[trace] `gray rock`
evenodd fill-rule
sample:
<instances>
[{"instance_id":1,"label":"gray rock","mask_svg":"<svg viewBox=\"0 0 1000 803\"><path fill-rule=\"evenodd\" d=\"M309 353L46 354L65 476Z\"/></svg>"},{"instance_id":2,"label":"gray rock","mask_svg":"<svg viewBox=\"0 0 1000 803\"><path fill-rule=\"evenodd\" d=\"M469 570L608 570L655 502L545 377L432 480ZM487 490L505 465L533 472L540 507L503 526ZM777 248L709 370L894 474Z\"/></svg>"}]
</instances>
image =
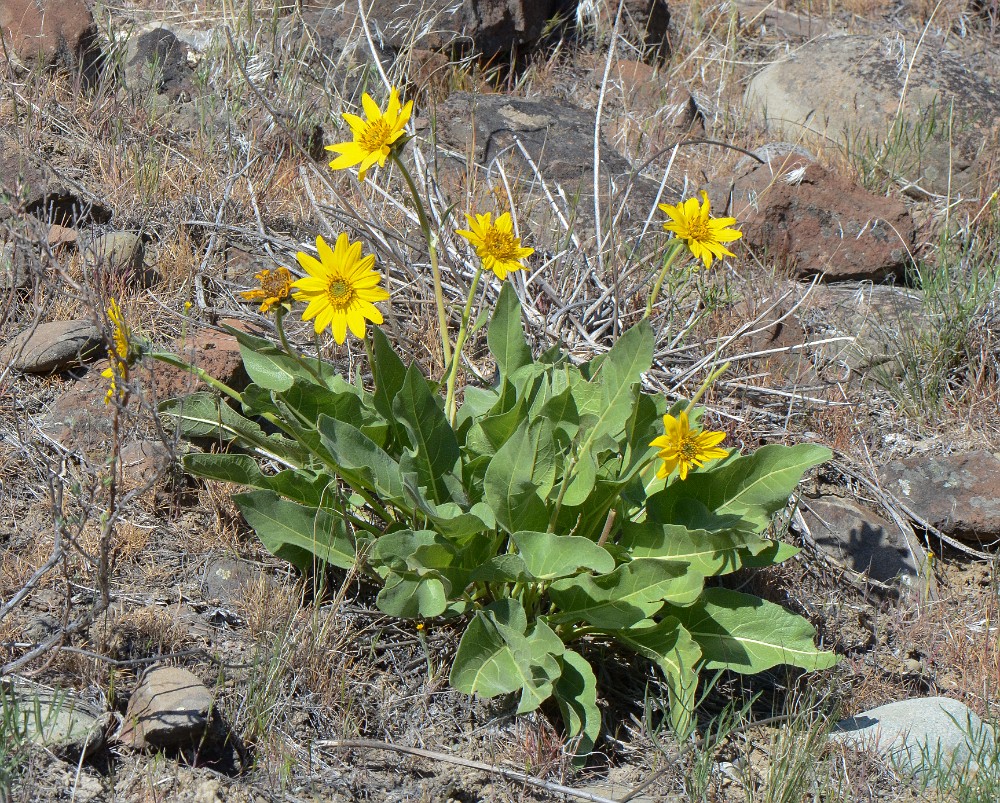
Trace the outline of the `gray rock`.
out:
<instances>
[{"instance_id":1,"label":"gray rock","mask_svg":"<svg viewBox=\"0 0 1000 803\"><path fill-rule=\"evenodd\" d=\"M554 0L376 0L366 4L368 24L377 46L393 50L409 47L444 49L459 45L471 45L477 50L488 55L535 43L541 36L550 17L557 11L558 3ZM311 0L304 11L305 20L325 39L333 40L334 52L343 51L343 40L365 40L356 4L345 4L335 0Z\"/></svg>"},{"instance_id":2,"label":"gray rock","mask_svg":"<svg viewBox=\"0 0 1000 803\"><path fill-rule=\"evenodd\" d=\"M144 485L154 482L170 470L172 463L172 457L169 449L160 440L144 439L129 443L122 447L120 454L122 469L124 476L137 485Z\"/></svg>"},{"instance_id":3,"label":"gray rock","mask_svg":"<svg viewBox=\"0 0 1000 803\"><path fill-rule=\"evenodd\" d=\"M989 159L1000 134L1000 90L985 77L968 69L960 58L926 43L919 49L903 40L865 36L839 36L811 41L793 51L788 59L767 66L751 80L746 93L747 106L762 115L768 128L793 142L803 138L822 144L832 141L852 152L863 152L868 141L880 155L880 166L913 192L977 194L989 176Z\"/></svg>"},{"instance_id":4,"label":"gray rock","mask_svg":"<svg viewBox=\"0 0 1000 803\"><path fill-rule=\"evenodd\" d=\"M550 98L522 99L499 94L489 96L457 91L433 111L437 126L435 134L439 144L463 156L456 167L463 172L465 168L464 154L471 154L476 163L496 170L496 162L503 162L508 176L518 179L525 193L535 235L546 231L561 232L562 228L540 186L539 177L553 196L566 198L565 216L575 216L585 229L593 226L593 166L595 113ZM632 165L607 142L602 141L599 183L602 209L608 210L613 200L618 204L629 181L633 185L622 220L626 227L630 219L645 220L658 190L653 183L633 175ZM530 159L523 157L522 146Z\"/></svg>"},{"instance_id":5,"label":"gray rock","mask_svg":"<svg viewBox=\"0 0 1000 803\"><path fill-rule=\"evenodd\" d=\"M993 730L965 705L949 698L934 697L905 700L887 704L839 722L831 734L831 740L862 750L872 749L904 770L925 776L940 758L943 769L954 761L953 769L965 764L970 769L976 768L976 757L995 750Z\"/></svg>"},{"instance_id":6,"label":"gray rock","mask_svg":"<svg viewBox=\"0 0 1000 803\"><path fill-rule=\"evenodd\" d=\"M137 281L144 287L149 287L154 281L154 274L143 267L144 247L142 238L133 232L113 231L105 233L87 241L83 250L86 263L92 268L103 274L128 281Z\"/></svg>"},{"instance_id":7,"label":"gray rock","mask_svg":"<svg viewBox=\"0 0 1000 803\"><path fill-rule=\"evenodd\" d=\"M950 536L971 542L988 543L1000 539L1000 460L993 453L980 450L941 456L920 455L899 460L884 467L880 473L885 487L928 523Z\"/></svg>"},{"instance_id":8,"label":"gray rock","mask_svg":"<svg viewBox=\"0 0 1000 803\"><path fill-rule=\"evenodd\" d=\"M886 582L901 576L912 579L919 577L924 563L924 555L919 544L909 544L906 537L894 524L839 497L829 496L816 499L802 499L802 515L816 544L832 557L857 572L866 573L875 580Z\"/></svg>"},{"instance_id":9,"label":"gray rock","mask_svg":"<svg viewBox=\"0 0 1000 803\"><path fill-rule=\"evenodd\" d=\"M222 604L228 604L239 598L243 590L248 584L253 583L259 579L261 575L259 567L251 561L221 557L210 560L205 569L203 577L202 590L204 597L209 600L217 600Z\"/></svg>"},{"instance_id":10,"label":"gray rock","mask_svg":"<svg viewBox=\"0 0 1000 803\"><path fill-rule=\"evenodd\" d=\"M195 94L194 71L187 58L187 46L167 27L158 27L140 34L129 41L126 52L124 72L124 80L127 88L133 93L159 95L164 95L171 101L190 100Z\"/></svg>"},{"instance_id":11,"label":"gray rock","mask_svg":"<svg viewBox=\"0 0 1000 803\"><path fill-rule=\"evenodd\" d=\"M4 698L4 710L16 718L22 731L30 741L61 756L75 758L84 757L103 746L107 718L102 712L75 692L48 689L18 682L0 690Z\"/></svg>"},{"instance_id":12,"label":"gray rock","mask_svg":"<svg viewBox=\"0 0 1000 803\"><path fill-rule=\"evenodd\" d=\"M69 320L42 323L32 329L28 329L15 336L0 352L0 358L5 363L10 363L15 370L27 373L50 373L63 370L100 355L103 351L103 339L100 331L90 320Z\"/></svg>"},{"instance_id":13,"label":"gray rock","mask_svg":"<svg viewBox=\"0 0 1000 803\"><path fill-rule=\"evenodd\" d=\"M130 698L118 738L121 743L137 749L155 749L185 745L199 739L209 726L214 702L211 692L196 676L186 669L174 667L156 667L146 672Z\"/></svg>"}]
</instances>

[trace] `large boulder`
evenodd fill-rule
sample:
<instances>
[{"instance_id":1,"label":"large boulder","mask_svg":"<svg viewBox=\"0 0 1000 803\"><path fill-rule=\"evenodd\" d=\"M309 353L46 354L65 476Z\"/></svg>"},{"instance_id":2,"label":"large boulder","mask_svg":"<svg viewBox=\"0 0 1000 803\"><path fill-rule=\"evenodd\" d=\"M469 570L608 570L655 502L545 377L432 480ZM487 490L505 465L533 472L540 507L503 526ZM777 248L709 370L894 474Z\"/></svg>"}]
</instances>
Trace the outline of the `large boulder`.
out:
<instances>
[{"instance_id":1,"label":"large boulder","mask_svg":"<svg viewBox=\"0 0 1000 803\"><path fill-rule=\"evenodd\" d=\"M366 4L368 24L375 46L395 50L411 47L443 49L455 46L471 46L484 54L491 55L520 46L530 46L542 36L547 22L558 9L557 0L374 0ZM346 38L364 40L363 26L356 3L343 3L336 0L314 0L305 4L304 18L320 32L321 36L335 40Z\"/></svg>"},{"instance_id":2,"label":"large boulder","mask_svg":"<svg viewBox=\"0 0 1000 803\"><path fill-rule=\"evenodd\" d=\"M0 50L0 58L10 55L23 66L39 63L47 66L58 65L81 70L86 81L96 77L99 49L97 45L97 29L91 12L85 0L4 0L0 5L0 34L6 46Z\"/></svg>"},{"instance_id":3,"label":"large boulder","mask_svg":"<svg viewBox=\"0 0 1000 803\"><path fill-rule=\"evenodd\" d=\"M867 158L913 194L953 194L975 195L994 178L996 146L1000 137L1000 89L984 76L969 69L960 58L925 43L919 48L902 40L863 35L824 38L804 44L784 60L768 65L751 80L746 93L747 105L762 115L769 130L793 141L804 138L823 144L834 142L861 158Z\"/></svg>"},{"instance_id":4,"label":"large boulder","mask_svg":"<svg viewBox=\"0 0 1000 803\"><path fill-rule=\"evenodd\" d=\"M594 226L594 135L595 113L550 98L540 97L531 100L497 94L491 96L457 91L431 113L436 122L435 140L454 154L471 155L474 162L495 174L499 163L503 164L506 175L521 187L515 194L526 203L517 211L530 213L534 232L562 232L563 222L557 221L553 206L562 206L563 220L575 217L585 231ZM625 194L625 189L632 184L625 213L621 219L625 225L631 217L645 219L656 195L656 185L636 175L630 162L602 138L600 156L598 184L602 210L606 214Z\"/></svg>"},{"instance_id":5,"label":"large boulder","mask_svg":"<svg viewBox=\"0 0 1000 803\"><path fill-rule=\"evenodd\" d=\"M786 267L798 278L821 274L828 281L857 280L881 281L902 278L914 244L915 225L906 207L901 201L874 194L796 153L755 163L730 182L717 182L710 191L717 209L729 208L744 232L744 242L767 258Z\"/></svg>"}]
</instances>

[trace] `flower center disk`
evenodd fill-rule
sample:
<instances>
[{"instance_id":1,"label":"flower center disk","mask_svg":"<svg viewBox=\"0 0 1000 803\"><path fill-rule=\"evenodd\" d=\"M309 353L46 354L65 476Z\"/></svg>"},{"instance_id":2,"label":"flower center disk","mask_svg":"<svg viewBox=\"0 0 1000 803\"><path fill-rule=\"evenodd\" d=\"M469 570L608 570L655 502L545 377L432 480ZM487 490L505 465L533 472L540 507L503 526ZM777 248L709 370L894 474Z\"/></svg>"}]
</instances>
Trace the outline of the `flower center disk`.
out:
<instances>
[{"instance_id":1,"label":"flower center disk","mask_svg":"<svg viewBox=\"0 0 1000 803\"><path fill-rule=\"evenodd\" d=\"M485 251L500 260L511 259L517 259L517 244L516 239L513 234L496 229L492 229L486 233L484 239Z\"/></svg>"},{"instance_id":2,"label":"flower center disk","mask_svg":"<svg viewBox=\"0 0 1000 803\"><path fill-rule=\"evenodd\" d=\"M359 140L362 148L370 152L374 152L380 149L386 145L391 132L389 124L383 119L379 119L371 122L367 125Z\"/></svg>"},{"instance_id":3,"label":"flower center disk","mask_svg":"<svg viewBox=\"0 0 1000 803\"><path fill-rule=\"evenodd\" d=\"M338 307L344 308L348 306L353 298L354 294L353 288L341 278L332 278L329 283L327 289L331 304Z\"/></svg>"}]
</instances>

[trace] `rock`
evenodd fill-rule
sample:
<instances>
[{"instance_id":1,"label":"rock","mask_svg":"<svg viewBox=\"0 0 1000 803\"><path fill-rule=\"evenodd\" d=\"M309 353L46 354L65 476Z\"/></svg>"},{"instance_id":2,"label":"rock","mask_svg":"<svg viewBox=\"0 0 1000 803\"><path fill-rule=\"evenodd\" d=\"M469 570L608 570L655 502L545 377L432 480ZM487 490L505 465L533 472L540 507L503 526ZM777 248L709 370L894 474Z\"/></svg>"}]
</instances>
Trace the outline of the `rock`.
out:
<instances>
[{"instance_id":1,"label":"rock","mask_svg":"<svg viewBox=\"0 0 1000 803\"><path fill-rule=\"evenodd\" d=\"M204 331L188 339L175 341L172 345L172 352L238 391L245 389L249 382L236 338L225 332ZM172 398L208 389L207 385L190 372L161 363L150 363L153 376L151 390L156 400Z\"/></svg>"},{"instance_id":2,"label":"rock","mask_svg":"<svg viewBox=\"0 0 1000 803\"><path fill-rule=\"evenodd\" d=\"M640 47L649 49L659 56L669 55L669 44L667 36L670 19L670 14L666 0L623 0L620 32L627 39ZM580 0L577 10L578 22L587 25L596 25L599 29L610 31L614 24L618 9L618 3L599 0Z\"/></svg>"},{"instance_id":3,"label":"rock","mask_svg":"<svg viewBox=\"0 0 1000 803\"><path fill-rule=\"evenodd\" d=\"M169 472L173 464L173 458L167 446L160 440L145 439L131 442L123 446L120 452L120 459L124 476L135 485L144 485L152 483Z\"/></svg>"},{"instance_id":4,"label":"rock","mask_svg":"<svg viewBox=\"0 0 1000 803\"><path fill-rule=\"evenodd\" d=\"M995 182L989 162L1000 136L1000 90L983 75L970 71L958 57L927 43L918 48L901 40L858 35L827 38L809 42L794 50L788 59L767 66L753 78L746 91L746 105L763 116L768 129L790 140L834 141L852 153L863 153L866 142L872 142L881 168L914 193L978 195L982 186Z\"/></svg>"},{"instance_id":5,"label":"rock","mask_svg":"<svg viewBox=\"0 0 1000 803\"><path fill-rule=\"evenodd\" d=\"M116 739L123 744L136 749L158 749L182 746L196 741L204 735L210 724L214 701L211 692L195 675L186 669L174 667L155 667L145 673L129 699L122 728Z\"/></svg>"},{"instance_id":6,"label":"rock","mask_svg":"<svg viewBox=\"0 0 1000 803\"><path fill-rule=\"evenodd\" d=\"M32 280L29 251L24 242L19 239L17 240L0 243L0 290L24 289L31 286Z\"/></svg>"},{"instance_id":7,"label":"rock","mask_svg":"<svg viewBox=\"0 0 1000 803\"><path fill-rule=\"evenodd\" d=\"M154 285L157 278L155 271L144 268L144 245L141 237L133 232L121 231L112 231L100 235L88 241L84 247L83 252L86 264L100 273L114 280L115 284L123 282L130 284L137 284L145 288Z\"/></svg>"},{"instance_id":8,"label":"rock","mask_svg":"<svg viewBox=\"0 0 1000 803\"><path fill-rule=\"evenodd\" d=\"M5 363L10 363L15 370L27 373L53 373L77 365L104 352L101 331L90 320L68 320L42 323L36 327L27 329L16 336L0 351L0 359Z\"/></svg>"},{"instance_id":9,"label":"rock","mask_svg":"<svg viewBox=\"0 0 1000 803\"><path fill-rule=\"evenodd\" d=\"M397 51L407 47L442 50L458 46L471 46L488 56L519 47L532 45L542 36L547 22L558 9L557 0L374 0L366 4L368 24L377 46ZM343 51L347 40L361 40L363 47L367 49L361 21L355 4L346 4L333 0L314 0L305 4L303 18L322 38L333 40L336 50Z\"/></svg>"},{"instance_id":10,"label":"rock","mask_svg":"<svg viewBox=\"0 0 1000 803\"><path fill-rule=\"evenodd\" d=\"M884 486L919 516L943 533L958 539L975 543L989 543L1000 539L1000 460L993 453L981 450L941 456L923 455L902 459L883 467L880 473Z\"/></svg>"},{"instance_id":11,"label":"rock","mask_svg":"<svg viewBox=\"0 0 1000 803\"><path fill-rule=\"evenodd\" d=\"M17 683L1 688L5 720L8 714L17 720L30 741L61 756L76 759L83 758L103 746L107 720L103 713L74 691L53 690L22 683Z\"/></svg>"},{"instance_id":12,"label":"rock","mask_svg":"<svg viewBox=\"0 0 1000 803\"><path fill-rule=\"evenodd\" d=\"M20 149L14 142L3 137L0 131L0 223L12 218L25 223L33 222L29 215L40 221L74 227L88 222L104 223L111 219L111 211L82 187L65 179L46 163L40 162Z\"/></svg>"},{"instance_id":13,"label":"rock","mask_svg":"<svg viewBox=\"0 0 1000 803\"><path fill-rule=\"evenodd\" d=\"M126 87L132 92L142 95L164 95L172 102L191 100L195 95L194 70L187 57L188 46L180 41L173 31L164 27L158 27L140 34L129 41L125 58L124 79Z\"/></svg>"},{"instance_id":14,"label":"rock","mask_svg":"<svg viewBox=\"0 0 1000 803\"><path fill-rule=\"evenodd\" d=\"M886 582L900 577L913 581L920 577L924 561L923 551L918 543L910 544L899 528L877 515L862 509L847 500L832 496L802 500L802 514L813 540L822 550L841 563L859 573L866 573L875 580Z\"/></svg>"},{"instance_id":15,"label":"rock","mask_svg":"<svg viewBox=\"0 0 1000 803\"><path fill-rule=\"evenodd\" d=\"M537 233L546 231L561 232L563 228L539 186L539 177L553 195L568 199L562 213L569 218L574 215L586 226L593 226L593 193L594 113L545 97L528 100L501 95L479 95L456 91L433 112L437 123L436 137L439 143L461 154L471 154L476 163L489 167L501 159L510 178L520 177L521 185L529 190L529 200L523 211L535 207L531 214L533 230ZM602 145L600 183L602 208L607 210L631 180L633 185L622 220L626 225L630 214L644 221L656 195L657 186L634 175L630 163L605 141ZM530 162L522 155L519 145L528 153Z\"/></svg>"},{"instance_id":16,"label":"rock","mask_svg":"<svg viewBox=\"0 0 1000 803\"><path fill-rule=\"evenodd\" d=\"M100 374L109 365L105 359L93 365L85 376L68 387L53 402L45 418L44 429L54 439L67 448L78 449L86 453L102 451L106 453L112 429L112 406L104 403L109 381ZM200 367L237 390L245 389L249 383L235 338L227 334L206 332L173 344L174 353ZM191 373L147 358L132 366L130 383L138 388L146 401L154 405L162 400L208 389L207 385ZM133 407L137 401L133 396L126 406Z\"/></svg>"},{"instance_id":17,"label":"rock","mask_svg":"<svg viewBox=\"0 0 1000 803\"><path fill-rule=\"evenodd\" d=\"M79 69L85 81L92 83L96 78L100 54L97 39L97 27L85 0L5 0L0 6L0 35L6 44L0 51L0 58L11 52L22 65L28 66L39 62L46 66L57 65L73 70Z\"/></svg>"},{"instance_id":18,"label":"rock","mask_svg":"<svg viewBox=\"0 0 1000 803\"><path fill-rule=\"evenodd\" d=\"M984 754L993 755L994 733L966 705L948 698L934 697L906 700L890 703L838 722L830 736L831 740L860 750L873 749L892 763L918 775L926 775L935 763L935 757L940 756L944 767L952 760L975 769L973 757Z\"/></svg>"},{"instance_id":19,"label":"rock","mask_svg":"<svg viewBox=\"0 0 1000 803\"><path fill-rule=\"evenodd\" d=\"M257 583L262 578L259 566L248 560L221 557L210 560L205 569L202 584L202 592L206 600L215 600L224 605L240 599L243 592L248 585Z\"/></svg>"},{"instance_id":20,"label":"rock","mask_svg":"<svg viewBox=\"0 0 1000 803\"><path fill-rule=\"evenodd\" d=\"M759 0L735 0L740 16L740 25L743 35L754 35L767 40L771 40L799 42L821 36L827 33L829 26L822 17L814 13L798 13L777 8L773 2L763 2Z\"/></svg>"},{"instance_id":21,"label":"rock","mask_svg":"<svg viewBox=\"0 0 1000 803\"><path fill-rule=\"evenodd\" d=\"M746 245L789 269L796 277L805 278L821 273L826 281L863 280L883 281L902 277L914 244L915 226L906 206L900 201L872 194L860 187L797 155L791 155L763 164L757 163L734 180L728 197L720 191L722 182L709 188L717 209L729 208L743 232Z\"/></svg>"}]
</instances>

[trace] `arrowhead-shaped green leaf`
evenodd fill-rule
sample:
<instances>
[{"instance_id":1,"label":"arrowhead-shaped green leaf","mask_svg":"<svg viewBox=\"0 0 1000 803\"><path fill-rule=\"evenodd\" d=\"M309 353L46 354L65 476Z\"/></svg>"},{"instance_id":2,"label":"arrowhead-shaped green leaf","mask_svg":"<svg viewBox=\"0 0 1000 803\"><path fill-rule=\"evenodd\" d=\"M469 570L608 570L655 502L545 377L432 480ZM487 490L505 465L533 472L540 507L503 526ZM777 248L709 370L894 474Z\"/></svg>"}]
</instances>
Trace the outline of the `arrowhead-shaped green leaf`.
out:
<instances>
[{"instance_id":1,"label":"arrowhead-shaped green leaf","mask_svg":"<svg viewBox=\"0 0 1000 803\"><path fill-rule=\"evenodd\" d=\"M554 696L560 708L569 737L581 736L576 748L576 754L582 758L591 752L600 733L601 715L597 703L597 683L592 667L582 656L568 648L561 656L562 671L553 689Z\"/></svg>"},{"instance_id":2,"label":"arrowhead-shaped green leaf","mask_svg":"<svg viewBox=\"0 0 1000 803\"><path fill-rule=\"evenodd\" d=\"M551 427L543 418L533 423L523 422L516 432L492 458L484 478L484 492L486 501L494 511L498 522L510 531L525 530L545 530L548 525L548 511L543 499L553 487L555 472L554 442Z\"/></svg>"},{"instance_id":3,"label":"arrowhead-shaped green leaf","mask_svg":"<svg viewBox=\"0 0 1000 803\"><path fill-rule=\"evenodd\" d=\"M585 538L575 536L533 531L520 531L513 534L512 538L528 573L536 580L549 580L571 576L582 570L590 570L597 574L607 574L615 569L615 561L604 548Z\"/></svg>"},{"instance_id":4,"label":"arrowhead-shaped green leaf","mask_svg":"<svg viewBox=\"0 0 1000 803\"><path fill-rule=\"evenodd\" d=\"M521 320L521 306L513 287L509 282L504 282L487 333L487 343L497 365L501 378L507 378L518 369L532 362L531 352L524 335Z\"/></svg>"},{"instance_id":5,"label":"arrowhead-shaped green leaf","mask_svg":"<svg viewBox=\"0 0 1000 803\"><path fill-rule=\"evenodd\" d=\"M701 648L707 669L723 668L742 673L758 673L782 663L811 671L836 665L837 659L833 653L818 650L814 644L815 629L805 619L780 606L754 596L720 588L706 589L697 603L687 607L668 606L670 614L677 617Z\"/></svg>"}]
</instances>

